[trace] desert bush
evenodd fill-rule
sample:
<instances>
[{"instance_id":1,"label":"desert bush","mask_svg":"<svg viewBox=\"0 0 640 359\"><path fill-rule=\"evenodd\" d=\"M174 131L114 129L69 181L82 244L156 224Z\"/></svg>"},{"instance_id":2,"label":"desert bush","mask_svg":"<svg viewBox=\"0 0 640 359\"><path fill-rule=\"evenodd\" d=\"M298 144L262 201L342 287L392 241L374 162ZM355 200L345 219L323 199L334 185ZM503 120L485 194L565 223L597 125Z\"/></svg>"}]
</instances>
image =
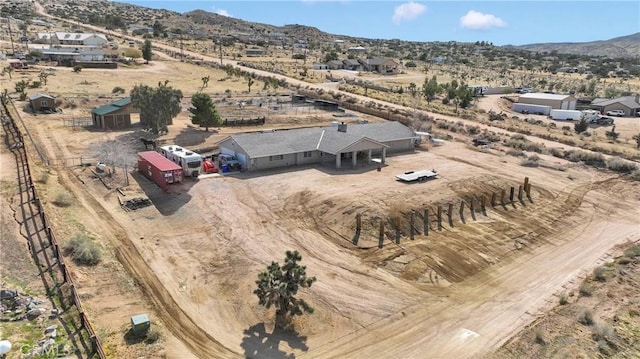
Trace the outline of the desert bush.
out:
<instances>
[{"instance_id":1,"label":"desert bush","mask_svg":"<svg viewBox=\"0 0 640 359\"><path fill-rule=\"evenodd\" d=\"M73 68L73 72L76 73L78 73L82 71L82 66L80 65L75 65Z\"/></svg>"},{"instance_id":2,"label":"desert bush","mask_svg":"<svg viewBox=\"0 0 640 359\"><path fill-rule=\"evenodd\" d=\"M529 167L538 167L539 165L539 157L535 155L533 155L521 161L520 165L522 166Z\"/></svg>"},{"instance_id":3,"label":"desert bush","mask_svg":"<svg viewBox=\"0 0 640 359\"><path fill-rule=\"evenodd\" d=\"M549 153L553 156L559 158L564 158L565 156L564 150L563 150L560 148L555 147L551 147L550 149L549 147Z\"/></svg>"},{"instance_id":4,"label":"desert bush","mask_svg":"<svg viewBox=\"0 0 640 359\"><path fill-rule=\"evenodd\" d=\"M614 338L615 333L612 327L605 323L596 323L592 328L592 338L596 341L604 340L608 342Z\"/></svg>"},{"instance_id":5,"label":"desert bush","mask_svg":"<svg viewBox=\"0 0 640 359\"><path fill-rule=\"evenodd\" d=\"M606 163L607 168L613 171L617 172L626 173L630 173L638 169L637 165L628 161L626 161L618 157L614 157L607 160Z\"/></svg>"},{"instance_id":6,"label":"desert bush","mask_svg":"<svg viewBox=\"0 0 640 359\"><path fill-rule=\"evenodd\" d=\"M540 328L536 328L534 331L535 342L538 344L543 345L547 344L546 343L546 339L545 341L544 335L541 329Z\"/></svg>"},{"instance_id":7,"label":"desert bush","mask_svg":"<svg viewBox=\"0 0 640 359\"><path fill-rule=\"evenodd\" d=\"M590 285L586 284L582 284L579 289L579 292L580 296L587 297L591 296L592 294L592 289Z\"/></svg>"},{"instance_id":8,"label":"desert bush","mask_svg":"<svg viewBox=\"0 0 640 359\"><path fill-rule=\"evenodd\" d=\"M584 325L589 325L589 326L594 324L593 314L590 309L585 309L580 312L580 313L578 317L578 322Z\"/></svg>"},{"instance_id":9,"label":"desert bush","mask_svg":"<svg viewBox=\"0 0 640 359\"><path fill-rule=\"evenodd\" d=\"M524 157L527 155L521 150L514 149L510 149L508 150L507 150L506 154L511 156L520 157Z\"/></svg>"},{"instance_id":10,"label":"desert bush","mask_svg":"<svg viewBox=\"0 0 640 359\"><path fill-rule=\"evenodd\" d=\"M43 172L40 176L38 180L37 181L38 183L45 184L48 182L49 178L49 173L47 172Z\"/></svg>"},{"instance_id":11,"label":"desert bush","mask_svg":"<svg viewBox=\"0 0 640 359\"><path fill-rule=\"evenodd\" d=\"M57 193L53 202L54 205L61 207L68 207L72 205L73 203L73 198L71 194L65 191Z\"/></svg>"},{"instance_id":12,"label":"desert bush","mask_svg":"<svg viewBox=\"0 0 640 359\"><path fill-rule=\"evenodd\" d=\"M65 249L75 262L82 265L95 265L101 260L101 253L100 249L89 236L83 233L76 233L69 241Z\"/></svg>"},{"instance_id":13,"label":"desert bush","mask_svg":"<svg viewBox=\"0 0 640 359\"><path fill-rule=\"evenodd\" d=\"M145 340L144 339L145 344L152 344L156 342L160 339L160 334L159 332L154 330L150 330L147 334Z\"/></svg>"},{"instance_id":14,"label":"desert bush","mask_svg":"<svg viewBox=\"0 0 640 359\"><path fill-rule=\"evenodd\" d=\"M564 293L560 295L559 302L560 305L564 305L568 304L568 296Z\"/></svg>"},{"instance_id":15,"label":"desert bush","mask_svg":"<svg viewBox=\"0 0 640 359\"><path fill-rule=\"evenodd\" d=\"M624 255L631 258L640 256L640 246L632 246L624 251Z\"/></svg>"},{"instance_id":16,"label":"desert bush","mask_svg":"<svg viewBox=\"0 0 640 359\"><path fill-rule=\"evenodd\" d=\"M39 88L41 86L42 82L40 81L33 81L29 84L29 88L36 89L34 88Z\"/></svg>"},{"instance_id":17,"label":"desert bush","mask_svg":"<svg viewBox=\"0 0 640 359\"><path fill-rule=\"evenodd\" d=\"M607 278L606 277L606 268L602 266L598 266L600 267L595 268L593 272L593 279L600 282L605 282Z\"/></svg>"},{"instance_id":18,"label":"desert bush","mask_svg":"<svg viewBox=\"0 0 640 359\"><path fill-rule=\"evenodd\" d=\"M22 101L26 101L27 97L27 93L23 92L22 91L19 95L19 100Z\"/></svg>"},{"instance_id":19,"label":"desert bush","mask_svg":"<svg viewBox=\"0 0 640 359\"><path fill-rule=\"evenodd\" d=\"M119 86L117 86L113 88L112 91L113 94L123 94L125 93L125 89Z\"/></svg>"},{"instance_id":20,"label":"desert bush","mask_svg":"<svg viewBox=\"0 0 640 359\"><path fill-rule=\"evenodd\" d=\"M605 167L606 165L604 157L602 154L598 153L589 152L585 151L576 150L574 151L570 151L565 158L572 162L583 162L588 165L599 167Z\"/></svg>"},{"instance_id":21,"label":"desert bush","mask_svg":"<svg viewBox=\"0 0 640 359\"><path fill-rule=\"evenodd\" d=\"M571 131L571 127L569 126L563 126L560 128L564 131Z\"/></svg>"}]
</instances>

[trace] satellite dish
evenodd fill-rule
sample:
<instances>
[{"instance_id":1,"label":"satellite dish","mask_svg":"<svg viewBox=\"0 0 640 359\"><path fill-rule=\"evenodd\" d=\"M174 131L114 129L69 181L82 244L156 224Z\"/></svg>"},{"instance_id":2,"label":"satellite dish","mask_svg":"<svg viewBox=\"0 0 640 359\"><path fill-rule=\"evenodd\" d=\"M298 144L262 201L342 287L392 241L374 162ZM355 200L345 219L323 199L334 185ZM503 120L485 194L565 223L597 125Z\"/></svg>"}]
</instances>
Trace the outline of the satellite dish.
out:
<instances>
[{"instance_id":1,"label":"satellite dish","mask_svg":"<svg viewBox=\"0 0 640 359\"><path fill-rule=\"evenodd\" d=\"M0 355L4 355L8 353L11 350L12 346L11 342L10 342L7 340L4 340L0 341Z\"/></svg>"}]
</instances>

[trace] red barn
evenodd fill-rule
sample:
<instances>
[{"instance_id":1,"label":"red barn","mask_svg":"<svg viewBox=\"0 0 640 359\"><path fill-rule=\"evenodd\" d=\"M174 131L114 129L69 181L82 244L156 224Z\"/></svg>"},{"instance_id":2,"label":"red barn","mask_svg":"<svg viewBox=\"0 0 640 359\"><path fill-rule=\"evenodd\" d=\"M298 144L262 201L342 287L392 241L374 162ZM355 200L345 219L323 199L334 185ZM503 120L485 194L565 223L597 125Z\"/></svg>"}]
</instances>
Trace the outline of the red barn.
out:
<instances>
[{"instance_id":1,"label":"red barn","mask_svg":"<svg viewBox=\"0 0 640 359\"><path fill-rule=\"evenodd\" d=\"M168 184L181 182L183 178L183 171L180 166L155 151L146 151L138 153L138 169L142 174L150 179L165 191L168 191Z\"/></svg>"}]
</instances>

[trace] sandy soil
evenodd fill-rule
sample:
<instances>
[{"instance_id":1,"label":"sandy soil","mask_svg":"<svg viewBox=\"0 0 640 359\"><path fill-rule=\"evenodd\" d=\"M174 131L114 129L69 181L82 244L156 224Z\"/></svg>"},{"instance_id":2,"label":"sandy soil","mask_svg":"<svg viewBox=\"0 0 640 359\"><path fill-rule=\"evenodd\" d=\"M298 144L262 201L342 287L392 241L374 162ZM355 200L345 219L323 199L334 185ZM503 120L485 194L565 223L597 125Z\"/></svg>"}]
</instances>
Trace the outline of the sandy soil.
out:
<instances>
[{"instance_id":1,"label":"sandy soil","mask_svg":"<svg viewBox=\"0 0 640 359\"><path fill-rule=\"evenodd\" d=\"M171 187L170 193L164 193L136 174L125 192L127 197L148 196L155 205L133 212L122 212L115 191L109 191L79 168L60 169L61 183L78 198L78 213L82 212L121 265L135 279L154 315L166 329L165 355L171 358L198 357L203 358L244 357L274 358L293 357L457 357L475 357L494 350L552 305L554 295L572 285L607 257L616 244L639 239L639 185L612 174L575 165L564 172L543 168L520 167L519 160L494 150L482 152L459 142L448 142L443 146L389 158L389 164L378 173L373 166L339 171L319 166L256 173L232 174ZM301 294L317 311L296 321L297 334L273 331L273 313L261 308L252 293L257 273L273 260L281 260L288 249L301 251L308 273L319 279L312 287ZM462 220L454 214L454 226L445 223L442 231L432 230L429 235L408 239L407 215L411 211L452 203L520 184L526 175L531 179L533 201L487 209L487 216L477 212ZM72 130L38 117L24 117L36 140L52 159L83 155L104 133ZM441 178L425 183L405 185L394 180L394 174L421 168L436 168ZM211 141L212 136L190 129L183 120L172 127L167 138L184 141ZM390 227L383 248L378 248L376 229L380 219L389 225L398 217L404 229L400 243L395 245ZM356 213L362 213L364 226L358 245L352 245ZM115 308L127 302L113 295L102 304ZM125 319L131 310L118 308L110 314ZM115 132L109 136L140 137L134 132ZM153 84L171 73L153 74ZM193 69L191 87L201 81ZM110 323L103 315L96 315L98 323ZM97 300L88 305L101 307ZM93 272L83 279L90 282Z\"/></svg>"}]
</instances>

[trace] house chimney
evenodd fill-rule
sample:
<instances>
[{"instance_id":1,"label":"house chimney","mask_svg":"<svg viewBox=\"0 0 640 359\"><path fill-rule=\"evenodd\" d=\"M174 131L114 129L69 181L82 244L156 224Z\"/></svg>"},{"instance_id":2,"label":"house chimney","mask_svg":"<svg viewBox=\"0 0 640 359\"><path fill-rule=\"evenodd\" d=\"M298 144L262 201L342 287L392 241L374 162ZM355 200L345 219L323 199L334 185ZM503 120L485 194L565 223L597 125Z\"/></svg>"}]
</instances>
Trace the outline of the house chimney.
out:
<instances>
[{"instance_id":1,"label":"house chimney","mask_svg":"<svg viewBox=\"0 0 640 359\"><path fill-rule=\"evenodd\" d=\"M342 132L346 133L347 131L347 126L344 122L340 122L342 123L338 125L338 132Z\"/></svg>"}]
</instances>

